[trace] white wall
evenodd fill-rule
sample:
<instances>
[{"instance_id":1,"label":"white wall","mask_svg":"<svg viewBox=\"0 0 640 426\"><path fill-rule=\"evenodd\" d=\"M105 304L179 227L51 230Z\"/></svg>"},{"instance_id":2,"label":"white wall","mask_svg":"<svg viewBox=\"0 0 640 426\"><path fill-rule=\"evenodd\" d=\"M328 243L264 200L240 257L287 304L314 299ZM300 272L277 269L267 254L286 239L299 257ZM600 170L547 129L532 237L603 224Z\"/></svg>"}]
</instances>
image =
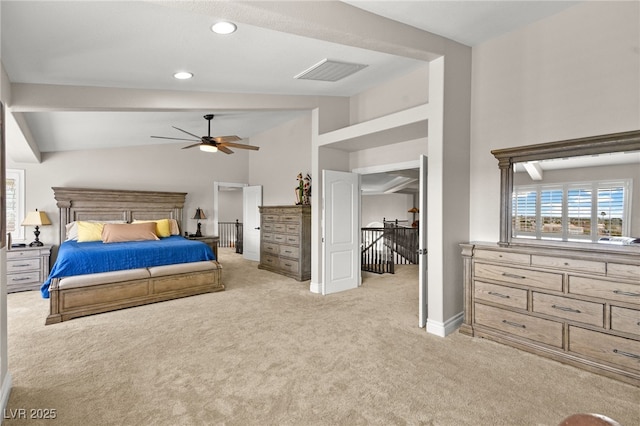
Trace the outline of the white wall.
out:
<instances>
[{"instance_id":1,"label":"white wall","mask_svg":"<svg viewBox=\"0 0 640 426\"><path fill-rule=\"evenodd\" d=\"M412 70L403 76L369 89L350 98L350 124L359 123L383 116L391 113L401 111L411 107L417 106L428 102L428 93L429 67L426 61L424 65Z\"/></svg>"},{"instance_id":2,"label":"white wall","mask_svg":"<svg viewBox=\"0 0 640 426\"><path fill-rule=\"evenodd\" d=\"M197 149L181 150L183 144L161 144L153 146L49 153L42 153L42 164L18 163L8 160L7 168L25 169L26 193L26 211L37 208L46 212L54 225L41 228L40 240L58 245L58 211L51 187L59 186L114 189L149 190L188 192L184 210L183 231L196 232L196 221L191 220L197 207L201 207L208 219L202 221L202 232L206 235L213 234L213 182L219 181L244 183L248 181L247 167L249 152L239 150L231 155L219 153L214 154L202 152ZM29 229L27 235L33 235Z\"/></svg>"},{"instance_id":3,"label":"white wall","mask_svg":"<svg viewBox=\"0 0 640 426\"><path fill-rule=\"evenodd\" d=\"M311 171L311 112L303 112L300 117L257 135L251 138L251 144L261 147L259 151L251 151L249 158L249 184L263 186L263 205L292 205L296 203L295 189L298 183L297 178L298 173L305 175L309 173L312 179L312 204L314 197L314 177Z\"/></svg>"},{"instance_id":4,"label":"white wall","mask_svg":"<svg viewBox=\"0 0 640 426\"><path fill-rule=\"evenodd\" d=\"M219 222L234 222L237 218L241 223L243 220L243 198L242 187L234 190L220 190L218 194L219 200Z\"/></svg>"},{"instance_id":5,"label":"white wall","mask_svg":"<svg viewBox=\"0 0 640 426\"><path fill-rule=\"evenodd\" d=\"M496 161L489 150L631 130L640 128L640 32L640 2L581 2L554 16L489 41L473 48L472 107L470 240L499 241L499 173Z\"/></svg>"},{"instance_id":6,"label":"white wall","mask_svg":"<svg viewBox=\"0 0 640 426\"><path fill-rule=\"evenodd\" d=\"M361 197L361 224L364 227L373 222L381 222L385 219L388 221L396 220L409 222L400 223L401 226L410 226L413 220L412 214L407 211L413 207L413 195L409 194L393 193L394 194L367 195Z\"/></svg>"}]
</instances>

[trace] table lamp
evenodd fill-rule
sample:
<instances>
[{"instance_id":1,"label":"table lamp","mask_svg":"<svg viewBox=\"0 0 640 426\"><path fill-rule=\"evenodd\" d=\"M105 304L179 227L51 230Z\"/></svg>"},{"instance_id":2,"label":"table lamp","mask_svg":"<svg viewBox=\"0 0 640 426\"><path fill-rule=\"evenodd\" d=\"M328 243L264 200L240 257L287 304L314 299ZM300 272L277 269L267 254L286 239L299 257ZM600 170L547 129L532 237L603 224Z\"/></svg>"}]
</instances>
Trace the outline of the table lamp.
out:
<instances>
[{"instance_id":1,"label":"table lamp","mask_svg":"<svg viewBox=\"0 0 640 426\"><path fill-rule=\"evenodd\" d=\"M31 247L36 247L43 246L43 243L39 239L40 232L38 227L42 226L51 225L51 223L46 213L40 211L36 210L28 213L26 217L21 224L21 226L35 226L34 236L35 234L35 240L28 245Z\"/></svg>"},{"instance_id":2,"label":"table lamp","mask_svg":"<svg viewBox=\"0 0 640 426\"><path fill-rule=\"evenodd\" d=\"M205 219L206 219L206 217L203 212L201 208L197 208L196 212L193 218L194 219L198 220L197 225L197 230L195 236L198 237L202 237L200 220Z\"/></svg>"}]
</instances>

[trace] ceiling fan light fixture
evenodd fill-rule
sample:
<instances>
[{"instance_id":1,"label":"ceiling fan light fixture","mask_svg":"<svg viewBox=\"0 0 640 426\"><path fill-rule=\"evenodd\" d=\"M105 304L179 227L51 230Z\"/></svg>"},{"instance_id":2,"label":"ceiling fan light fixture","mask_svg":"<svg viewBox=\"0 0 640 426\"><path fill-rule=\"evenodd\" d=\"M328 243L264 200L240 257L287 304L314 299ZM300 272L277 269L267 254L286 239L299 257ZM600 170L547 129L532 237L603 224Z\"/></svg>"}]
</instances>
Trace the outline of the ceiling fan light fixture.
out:
<instances>
[{"instance_id":1,"label":"ceiling fan light fixture","mask_svg":"<svg viewBox=\"0 0 640 426\"><path fill-rule=\"evenodd\" d=\"M201 144L199 148L200 148L201 151L207 152L214 153L218 151L218 149L216 146L204 144Z\"/></svg>"},{"instance_id":2,"label":"ceiling fan light fixture","mask_svg":"<svg viewBox=\"0 0 640 426\"><path fill-rule=\"evenodd\" d=\"M226 21L221 21L212 25L211 29L214 33L222 35L225 35L230 34L236 31L237 27L234 23Z\"/></svg>"},{"instance_id":3,"label":"ceiling fan light fixture","mask_svg":"<svg viewBox=\"0 0 640 426\"><path fill-rule=\"evenodd\" d=\"M180 71L182 72L177 72L173 75L175 79L184 80L189 79L193 77L193 73L188 72L184 71Z\"/></svg>"}]
</instances>

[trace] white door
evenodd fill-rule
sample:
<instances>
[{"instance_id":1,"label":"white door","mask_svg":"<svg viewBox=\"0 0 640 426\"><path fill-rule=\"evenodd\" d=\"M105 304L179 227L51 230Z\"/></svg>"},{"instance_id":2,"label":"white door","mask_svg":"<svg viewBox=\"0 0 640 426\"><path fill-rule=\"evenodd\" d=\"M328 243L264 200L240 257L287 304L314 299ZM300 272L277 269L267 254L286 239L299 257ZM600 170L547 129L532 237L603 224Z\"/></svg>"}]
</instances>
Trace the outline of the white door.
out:
<instances>
[{"instance_id":1,"label":"white door","mask_svg":"<svg viewBox=\"0 0 640 426\"><path fill-rule=\"evenodd\" d=\"M323 183L322 187L323 205L323 272L322 295L357 288L360 284L360 174L323 170Z\"/></svg>"},{"instance_id":2,"label":"white door","mask_svg":"<svg viewBox=\"0 0 640 426\"><path fill-rule=\"evenodd\" d=\"M419 327L425 327L427 319L427 268L428 264L427 253L427 187L427 157L421 154L420 159L420 173L419 196L419 287Z\"/></svg>"},{"instance_id":3,"label":"white door","mask_svg":"<svg viewBox=\"0 0 640 426\"><path fill-rule=\"evenodd\" d=\"M247 260L260 261L260 213L258 207L262 205L262 186L258 185L256 186L249 186L243 187L243 257Z\"/></svg>"}]
</instances>

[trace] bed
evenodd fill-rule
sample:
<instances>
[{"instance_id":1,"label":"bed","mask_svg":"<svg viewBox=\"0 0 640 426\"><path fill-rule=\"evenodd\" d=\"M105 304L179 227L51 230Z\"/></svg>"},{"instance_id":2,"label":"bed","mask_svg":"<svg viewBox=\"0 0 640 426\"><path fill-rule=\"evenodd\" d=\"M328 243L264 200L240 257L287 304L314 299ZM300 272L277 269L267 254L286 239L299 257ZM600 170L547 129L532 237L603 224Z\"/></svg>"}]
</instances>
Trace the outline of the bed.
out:
<instances>
[{"instance_id":1,"label":"bed","mask_svg":"<svg viewBox=\"0 0 640 426\"><path fill-rule=\"evenodd\" d=\"M182 229L182 216L186 193L53 187L54 194L59 210L60 248L48 280L42 285L41 294L50 299L50 309L45 324L53 324L79 317L199 294L225 290L221 280L221 267L209 246L203 242L190 240L180 236L173 228ZM68 239L70 230L73 226L102 224L104 232L111 230L110 238L113 244L94 240ZM172 233L155 238L151 236L140 241L118 240L122 229L142 231L157 230L164 221L172 223Z\"/></svg>"}]
</instances>

